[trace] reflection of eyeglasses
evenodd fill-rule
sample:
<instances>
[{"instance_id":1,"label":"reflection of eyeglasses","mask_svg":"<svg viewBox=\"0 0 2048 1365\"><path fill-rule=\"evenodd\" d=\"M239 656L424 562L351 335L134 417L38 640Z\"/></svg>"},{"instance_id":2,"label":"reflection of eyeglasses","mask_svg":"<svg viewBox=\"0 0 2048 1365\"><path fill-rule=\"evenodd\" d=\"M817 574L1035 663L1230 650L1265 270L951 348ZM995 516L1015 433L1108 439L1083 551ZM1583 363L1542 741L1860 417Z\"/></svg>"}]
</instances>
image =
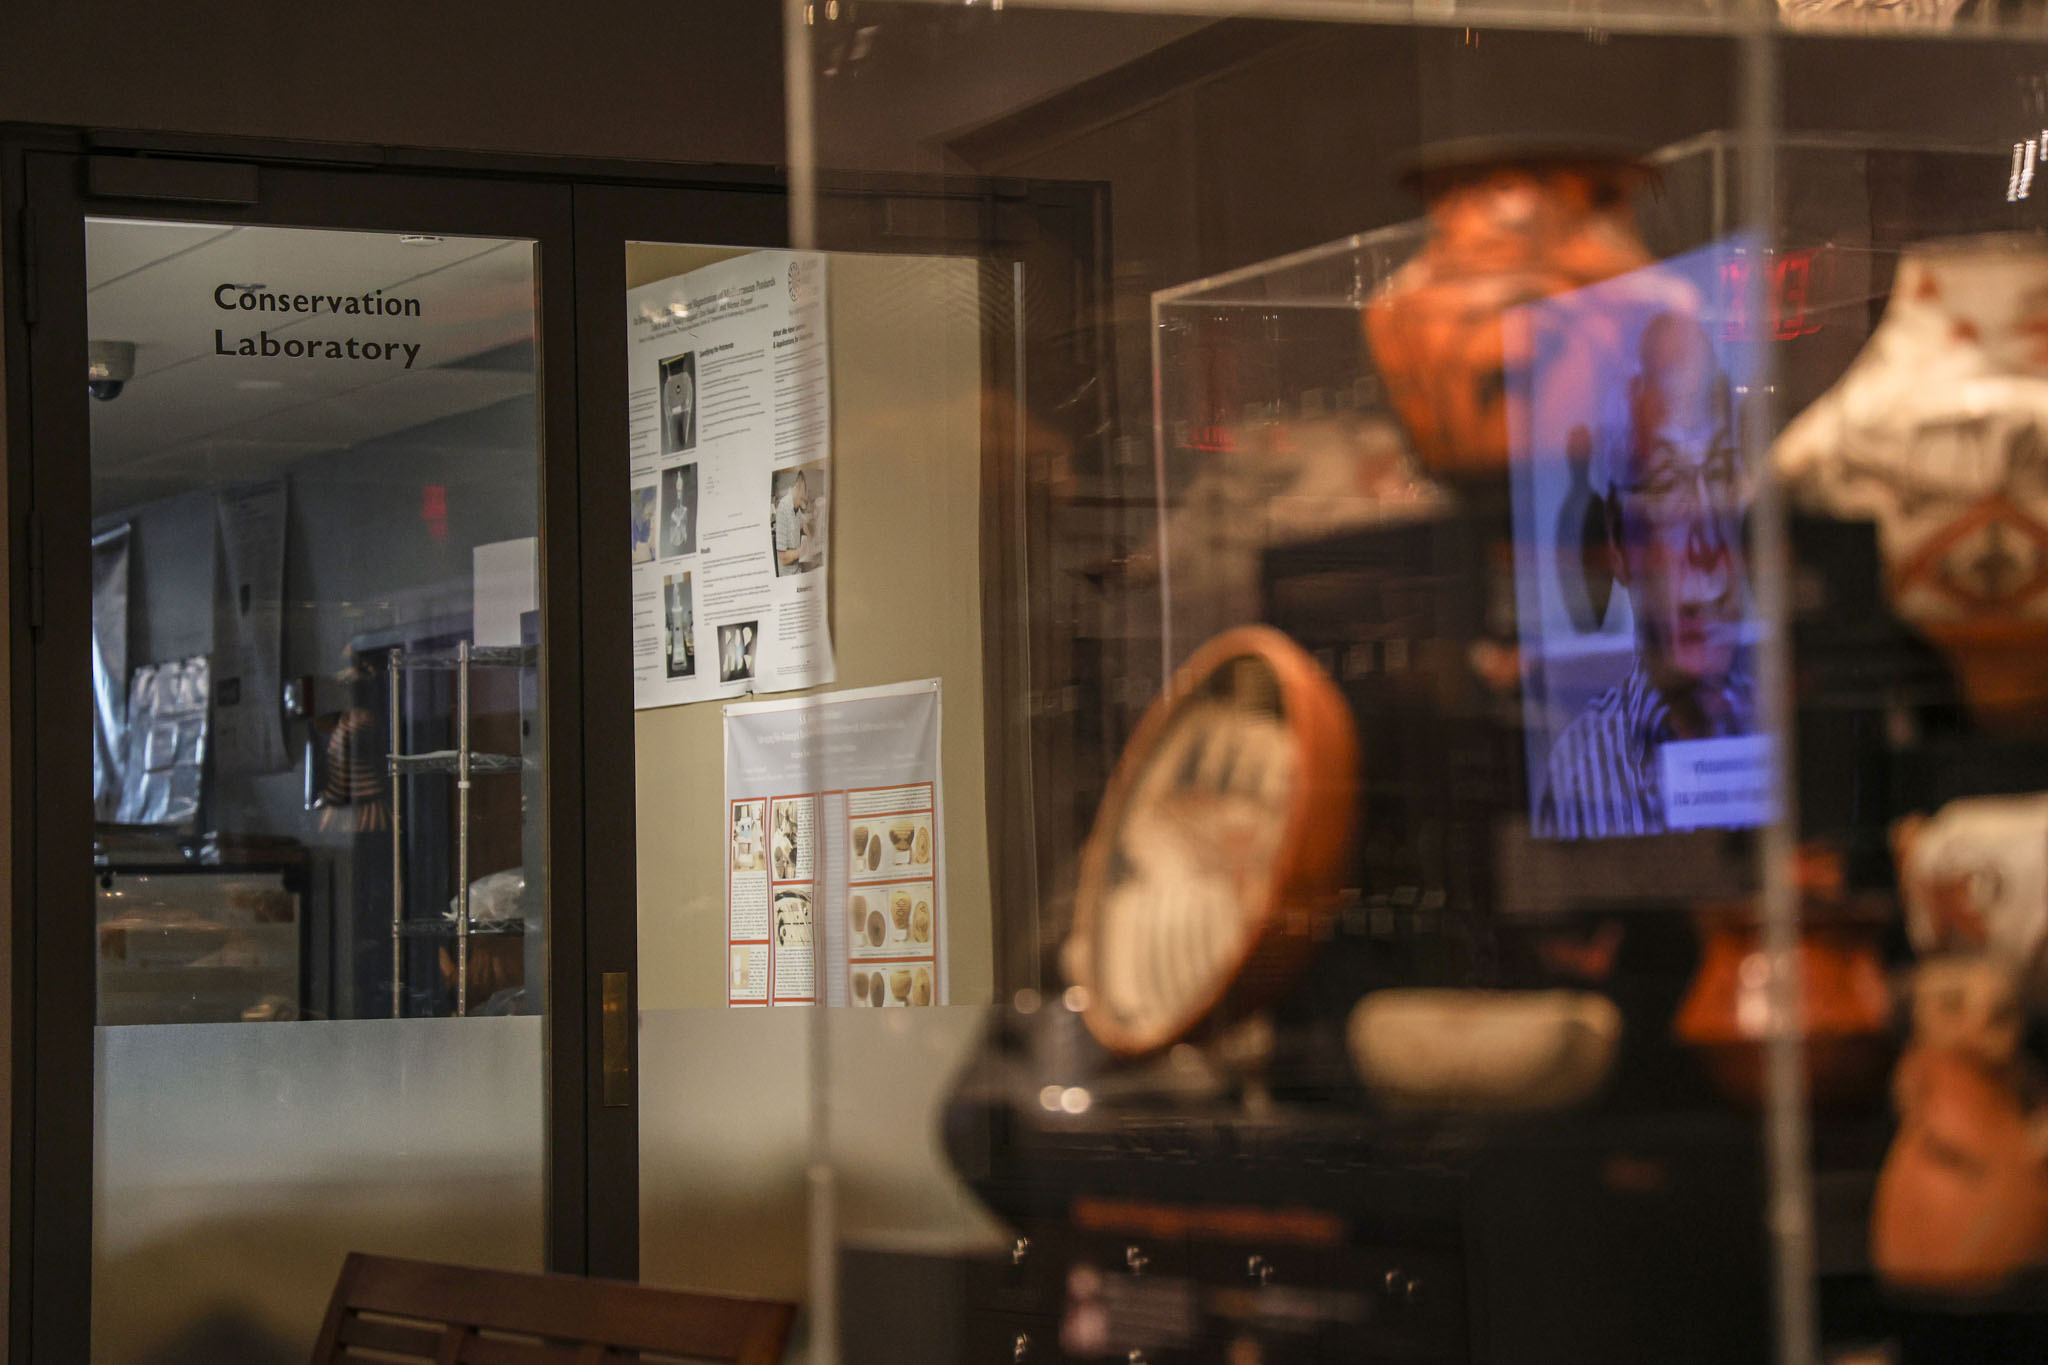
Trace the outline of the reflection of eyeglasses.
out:
<instances>
[{"instance_id":1,"label":"reflection of eyeglasses","mask_svg":"<svg viewBox=\"0 0 2048 1365\"><path fill-rule=\"evenodd\" d=\"M1739 504L1741 489L1734 451L1724 448L1712 451L1700 465L1688 467L1674 461L1670 447L1661 445L1650 453L1657 458L1642 480L1622 485L1623 491L1643 499L1659 515L1695 510L1730 510Z\"/></svg>"}]
</instances>

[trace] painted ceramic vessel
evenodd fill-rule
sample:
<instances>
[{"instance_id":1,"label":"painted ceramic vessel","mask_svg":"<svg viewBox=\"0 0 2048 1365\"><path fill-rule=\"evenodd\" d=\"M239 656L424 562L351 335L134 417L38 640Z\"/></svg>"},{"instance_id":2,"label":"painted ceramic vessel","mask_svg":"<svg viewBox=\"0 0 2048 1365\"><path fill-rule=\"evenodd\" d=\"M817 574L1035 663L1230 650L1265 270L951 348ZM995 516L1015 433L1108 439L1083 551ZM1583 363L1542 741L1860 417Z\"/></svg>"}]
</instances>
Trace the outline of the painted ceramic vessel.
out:
<instances>
[{"instance_id":1,"label":"painted ceramic vessel","mask_svg":"<svg viewBox=\"0 0 2048 1365\"><path fill-rule=\"evenodd\" d=\"M1569 1108L1590 1098L1607 1075L1620 1044L1624 1024L1619 1009L1605 997L1591 992L1389 989L1368 993L1353 1010L1347 1025L1347 1045L1361 1080L1382 1104L1401 1110L1502 1114L1533 1113Z\"/></svg>"},{"instance_id":2,"label":"painted ceramic vessel","mask_svg":"<svg viewBox=\"0 0 2048 1365\"><path fill-rule=\"evenodd\" d=\"M1840 1109L1873 1100L1881 1091L1896 1048L1890 1032L1891 1002L1881 955L1882 920L1848 921L1806 927L1801 933L1800 958L1804 1020L1803 1059L1809 1100L1820 1109ZM1674 1033L1700 1056L1717 1088L1731 1101L1748 1110L1761 1110L1764 1087L1764 1042L1769 1031L1768 972L1758 924L1740 917L1724 916L1702 923L1702 962L1674 1024Z\"/></svg>"},{"instance_id":3,"label":"painted ceramic vessel","mask_svg":"<svg viewBox=\"0 0 2048 1365\"><path fill-rule=\"evenodd\" d=\"M1305 962L1336 903L1355 804L1355 722L1335 684L1301 647L1270 627L1241 627L1210 640L1182 667L1140 723L1113 776L1082 857L1074 926L1063 955L1069 977L1086 992L1085 1023L1105 1047L1122 1056L1136 1056L1165 1047L1204 1023L1226 1023L1270 999Z\"/></svg>"},{"instance_id":4,"label":"painted ceramic vessel","mask_svg":"<svg viewBox=\"0 0 2048 1365\"><path fill-rule=\"evenodd\" d=\"M1367 306L1364 323L1377 366L1426 468L1433 473L1481 472L1505 467L1509 453L1507 373L1524 359L1502 322L1507 310L1649 265L1651 256L1637 234L1630 196L1650 175L1641 162L1613 154L1536 146L1517 149L1496 145L1448 145L1408 177L1425 199L1431 235L1416 256L1389 277Z\"/></svg>"},{"instance_id":5,"label":"painted ceramic vessel","mask_svg":"<svg viewBox=\"0 0 2048 1365\"><path fill-rule=\"evenodd\" d=\"M1892 999L1881 952L1887 918L1883 905L1852 902L1846 895L1842 860L1822 844L1802 847L1795 872L1800 898L1799 958L1805 1080L1810 1100L1817 1108L1841 1108L1874 1099L1880 1093L1896 1049L1891 1031ZM1764 1044L1770 1034L1769 965L1763 951L1762 931L1754 905L1731 905L1706 912L1698 919L1702 955L1693 983L1675 1018L1674 1034L1700 1056L1712 1080L1728 1099L1748 1109L1761 1109L1764 1086Z\"/></svg>"},{"instance_id":6,"label":"painted ceramic vessel","mask_svg":"<svg viewBox=\"0 0 2048 1365\"><path fill-rule=\"evenodd\" d=\"M1893 607L1947 654L1977 720L1995 730L2039 730L2048 724L2048 238L2030 234L2001 234L1923 245L1902 258L1887 313L1843 379L1788 426L1776 446L1775 460L1794 500L1811 512L1875 523Z\"/></svg>"},{"instance_id":7,"label":"painted ceramic vessel","mask_svg":"<svg viewBox=\"0 0 2048 1365\"><path fill-rule=\"evenodd\" d=\"M1894 1076L1893 1091L1901 1122L1875 1192L1870 1233L1873 1266L1893 1285L1923 1291L1974 1293L1998 1289L2015 1276L2048 1262L2048 1126L2041 1108L2041 1079L2020 1047L2025 1020L2017 978L2004 963L1986 954L1935 957L1918 968L1914 977L1913 1042Z\"/></svg>"},{"instance_id":8,"label":"painted ceramic vessel","mask_svg":"<svg viewBox=\"0 0 2048 1365\"><path fill-rule=\"evenodd\" d=\"M2048 1264L2048 1132L2037 1111L2029 1111L2006 1078L1967 1052L1939 1047L1914 1050L1901 1064L1897 1085L1902 1123L1878 1178L1871 1216L1871 1261L1880 1276L1897 1287L1950 1293L1995 1292L2021 1272Z\"/></svg>"},{"instance_id":9,"label":"painted ceramic vessel","mask_svg":"<svg viewBox=\"0 0 2048 1365\"><path fill-rule=\"evenodd\" d=\"M2031 1005L2048 1005L2048 795L1964 798L1948 803L1932 817L1909 816L1893 829L1893 845L1909 935L1917 953L1982 954L2012 974Z\"/></svg>"}]
</instances>

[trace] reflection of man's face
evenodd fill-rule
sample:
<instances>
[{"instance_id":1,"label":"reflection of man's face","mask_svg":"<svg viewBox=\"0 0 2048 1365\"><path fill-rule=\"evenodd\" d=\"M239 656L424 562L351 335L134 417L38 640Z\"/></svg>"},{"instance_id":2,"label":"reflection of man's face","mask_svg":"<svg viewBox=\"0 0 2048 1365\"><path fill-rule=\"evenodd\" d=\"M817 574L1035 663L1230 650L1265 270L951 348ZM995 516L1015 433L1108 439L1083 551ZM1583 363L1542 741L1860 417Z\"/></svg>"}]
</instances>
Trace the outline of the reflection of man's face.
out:
<instances>
[{"instance_id":1,"label":"reflection of man's face","mask_svg":"<svg viewBox=\"0 0 2048 1365\"><path fill-rule=\"evenodd\" d=\"M1659 687L1685 688L1726 678L1734 658L1745 597L1746 571L1741 540L1742 498L1739 459L1725 384L1707 338L1697 324L1666 313L1651 322L1641 341L1641 372L1632 385L1630 435L1619 483L1615 569L1630 594L1644 664Z\"/></svg>"}]
</instances>

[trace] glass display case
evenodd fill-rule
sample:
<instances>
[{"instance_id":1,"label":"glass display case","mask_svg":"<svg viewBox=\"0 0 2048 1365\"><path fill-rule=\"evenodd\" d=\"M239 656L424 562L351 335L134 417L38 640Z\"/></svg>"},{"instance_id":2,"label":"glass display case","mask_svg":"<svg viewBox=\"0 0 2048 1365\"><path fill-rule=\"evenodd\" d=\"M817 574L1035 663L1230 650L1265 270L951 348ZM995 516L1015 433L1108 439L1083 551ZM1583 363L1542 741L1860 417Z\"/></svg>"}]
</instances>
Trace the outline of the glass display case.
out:
<instances>
[{"instance_id":1,"label":"glass display case","mask_svg":"<svg viewBox=\"0 0 2048 1365\"><path fill-rule=\"evenodd\" d=\"M989 902L948 912L989 919L993 986L899 1015L820 1007L812 1018L814 1348L848 1361L1914 1361L2039 1359L2048 1343L2048 628L2048 233L2032 190L2048 145L2048 27L2033 5L1874 2L944 4L801 0L790 7L795 245L829 252L973 255L979 267L982 633Z\"/></svg>"}]
</instances>

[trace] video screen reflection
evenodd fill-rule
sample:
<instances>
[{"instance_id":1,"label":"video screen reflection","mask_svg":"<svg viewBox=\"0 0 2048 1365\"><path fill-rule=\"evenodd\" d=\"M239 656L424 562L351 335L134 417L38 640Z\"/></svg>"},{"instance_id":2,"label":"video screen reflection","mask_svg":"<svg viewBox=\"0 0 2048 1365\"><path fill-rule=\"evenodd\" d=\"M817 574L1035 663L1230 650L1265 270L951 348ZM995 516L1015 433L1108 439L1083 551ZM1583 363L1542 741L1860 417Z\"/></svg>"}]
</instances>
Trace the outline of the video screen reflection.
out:
<instances>
[{"instance_id":1,"label":"video screen reflection","mask_svg":"<svg viewBox=\"0 0 2048 1365\"><path fill-rule=\"evenodd\" d=\"M1508 350L1526 359L1506 371L1530 819L1538 838L1593 839L1763 825L1770 817L1770 743L1761 730L1755 651L1760 632L1745 528L1757 478L1742 449L1740 415L1755 367L1754 347L1738 326L1746 242L1735 239L1509 311Z\"/></svg>"}]
</instances>

